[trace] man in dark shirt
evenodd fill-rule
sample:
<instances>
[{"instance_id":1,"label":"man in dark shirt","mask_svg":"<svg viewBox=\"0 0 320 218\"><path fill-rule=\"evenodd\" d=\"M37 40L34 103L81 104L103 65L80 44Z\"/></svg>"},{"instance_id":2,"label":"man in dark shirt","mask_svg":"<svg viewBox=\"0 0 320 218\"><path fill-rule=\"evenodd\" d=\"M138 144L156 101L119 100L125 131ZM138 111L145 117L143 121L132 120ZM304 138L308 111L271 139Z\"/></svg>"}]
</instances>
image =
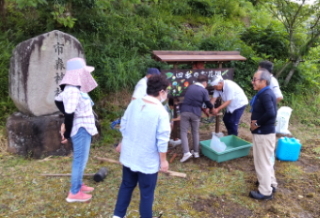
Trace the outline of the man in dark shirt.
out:
<instances>
[{"instance_id":1,"label":"man in dark shirt","mask_svg":"<svg viewBox=\"0 0 320 218\"><path fill-rule=\"evenodd\" d=\"M264 69L259 69L254 75L252 82L254 90L259 91L253 98L250 103L252 108L251 122L250 129L253 135L253 150L254 164L259 184L258 191L250 191L249 196L255 199L263 200L272 199L273 195L277 187L274 169L274 154L276 141L275 128L275 123L277 112L277 105L276 98L272 90L269 86L271 78L270 73Z\"/></svg>"},{"instance_id":2,"label":"man in dark shirt","mask_svg":"<svg viewBox=\"0 0 320 218\"><path fill-rule=\"evenodd\" d=\"M202 113L201 108L204 102L208 108L212 110L213 106L210 102L208 91L205 89L208 83L208 77L205 75L200 75L197 79L196 83L188 87L188 88L185 94L184 99L180 107L180 130L182 146L184 155L180 162L184 162L193 157L189 150L188 140L187 136L188 130L191 124L193 141L194 157L197 158L199 157L199 126L200 122L201 114Z\"/></svg>"}]
</instances>

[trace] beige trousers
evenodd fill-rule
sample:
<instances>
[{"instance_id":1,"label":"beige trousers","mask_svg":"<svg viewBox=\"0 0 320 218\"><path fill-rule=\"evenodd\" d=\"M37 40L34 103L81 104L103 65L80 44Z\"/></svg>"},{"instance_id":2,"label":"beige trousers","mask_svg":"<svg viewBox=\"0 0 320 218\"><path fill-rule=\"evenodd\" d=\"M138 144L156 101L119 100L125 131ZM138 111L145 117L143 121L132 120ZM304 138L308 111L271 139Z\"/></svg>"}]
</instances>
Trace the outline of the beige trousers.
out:
<instances>
[{"instance_id":1,"label":"beige trousers","mask_svg":"<svg viewBox=\"0 0 320 218\"><path fill-rule=\"evenodd\" d=\"M277 183L276 181L274 168L275 158L276 135L274 134L268 134L264 135L258 134L253 134L253 150L254 164L257 176L259 183L259 187L258 189L260 193L264 195L268 195L268 196L272 194L272 186L277 189Z\"/></svg>"}]
</instances>

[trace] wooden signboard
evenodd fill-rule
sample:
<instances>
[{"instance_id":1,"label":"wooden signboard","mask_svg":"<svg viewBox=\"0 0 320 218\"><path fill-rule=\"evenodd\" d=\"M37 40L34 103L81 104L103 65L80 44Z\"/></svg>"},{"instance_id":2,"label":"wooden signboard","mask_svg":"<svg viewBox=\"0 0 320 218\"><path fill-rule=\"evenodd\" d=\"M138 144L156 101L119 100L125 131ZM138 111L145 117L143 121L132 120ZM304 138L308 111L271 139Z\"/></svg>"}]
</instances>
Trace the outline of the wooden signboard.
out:
<instances>
[{"instance_id":1,"label":"wooden signboard","mask_svg":"<svg viewBox=\"0 0 320 218\"><path fill-rule=\"evenodd\" d=\"M162 70L161 73L165 75L168 80L170 81L170 86L167 88L171 91L168 93L170 97L180 97L184 96L185 93L187 88L191 85L196 82L198 76L201 75L207 75L209 80L207 89L212 93L212 89L210 89L210 84L213 79L216 75L220 75L225 79L233 80L234 73L234 69L232 68L217 68L215 69L180 69Z\"/></svg>"}]
</instances>

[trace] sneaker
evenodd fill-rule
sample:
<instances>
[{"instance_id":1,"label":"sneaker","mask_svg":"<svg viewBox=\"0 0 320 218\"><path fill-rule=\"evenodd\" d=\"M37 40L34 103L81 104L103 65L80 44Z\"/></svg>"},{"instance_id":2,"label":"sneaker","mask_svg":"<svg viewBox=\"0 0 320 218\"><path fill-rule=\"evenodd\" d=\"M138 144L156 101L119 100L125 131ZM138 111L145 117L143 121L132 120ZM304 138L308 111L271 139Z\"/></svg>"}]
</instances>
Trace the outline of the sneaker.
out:
<instances>
[{"instance_id":1,"label":"sneaker","mask_svg":"<svg viewBox=\"0 0 320 218\"><path fill-rule=\"evenodd\" d=\"M190 152L186 152L188 153L185 153L180 161L181 163L186 161L192 157L192 154Z\"/></svg>"},{"instance_id":2,"label":"sneaker","mask_svg":"<svg viewBox=\"0 0 320 218\"><path fill-rule=\"evenodd\" d=\"M249 196L249 197L259 200L271 200L273 198L273 194L269 195L269 196L261 194L259 191L250 191Z\"/></svg>"},{"instance_id":3,"label":"sneaker","mask_svg":"<svg viewBox=\"0 0 320 218\"><path fill-rule=\"evenodd\" d=\"M176 140L170 139L169 144L173 146L173 147L177 147L176 146L181 144L181 140L180 139Z\"/></svg>"},{"instance_id":4,"label":"sneaker","mask_svg":"<svg viewBox=\"0 0 320 218\"><path fill-rule=\"evenodd\" d=\"M199 158L199 152L194 152L193 156L194 154L194 158Z\"/></svg>"},{"instance_id":5,"label":"sneaker","mask_svg":"<svg viewBox=\"0 0 320 218\"><path fill-rule=\"evenodd\" d=\"M70 191L68 197L66 199L67 202L84 202L89 201L92 197L92 195L86 194L80 191L76 194L72 194Z\"/></svg>"},{"instance_id":6,"label":"sneaker","mask_svg":"<svg viewBox=\"0 0 320 218\"><path fill-rule=\"evenodd\" d=\"M95 189L92 187L87 186L84 184L82 184L80 191L84 193L88 193L93 191Z\"/></svg>"},{"instance_id":7,"label":"sneaker","mask_svg":"<svg viewBox=\"0 0 320 218\"><path fill-rule=\"evenodd\" d=\"M276 187L275 189L275 187L271 185L272 189L272 193L276 193L277 189ZM256 181L255 184L257 186L259 186L259 181Z\"/></svg>"},{"instance_id":8,"label":"sneaker","mask_svg":"<svg viewBox=\"0 0 320 218\"><path fill-rule=\"evenodd\" d=\"M176 139L178 140L173 141L175 147L176 146L181 144L181 139Z\"/></svg>"}]
</instances>

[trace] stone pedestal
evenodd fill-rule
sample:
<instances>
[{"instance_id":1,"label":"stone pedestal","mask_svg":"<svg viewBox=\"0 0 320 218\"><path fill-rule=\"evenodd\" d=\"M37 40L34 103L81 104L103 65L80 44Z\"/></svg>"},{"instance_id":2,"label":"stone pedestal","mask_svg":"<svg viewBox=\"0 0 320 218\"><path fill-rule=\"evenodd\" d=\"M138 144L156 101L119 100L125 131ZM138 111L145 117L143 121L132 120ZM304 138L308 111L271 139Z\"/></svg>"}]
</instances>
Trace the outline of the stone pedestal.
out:
<instances>
[{"instance_id":1,"label":"stone pedestal","mask_svg":"<svg viewBox=\"0 0 320 218\"><path fill-rule=\"evenodd\" d=\"M59 83L65 75L66 67L66 63L69 59L77 57L84 57L83 49L79 41L74 37L68 34L55 30L35 37L20 43L16 47L13 51L10 64L9 81L9 95L20 112L12 115L8 118L6 125L8 136L8 151L12 153L34 158L40 158L52 155L68 155L72 150L72 145L70 141L68 144L60 144L61 138L59 133L60 127L64 120L64 117L59 115L59 111L54 102L54 98L60 91Z\"/></svg>"},{"instance_id":2,"label":"stone pedestal","mask_svg":"<svg viewBox=\"0 0 320 218\"><path fill-rule=\"evenodd\" d=\"M59 133L60 127L64 120L64 117L58 114L43 116L33 117L25 115L19 112L17 112L10 116L7 120L6 126L8 135L8 151L11 153L22 155L26 157L33 158L43 158L52 155L66 155L70 154L72 150L72 145L70 141L66 144L60 144L61 138Z\"/></svg>"}]
</instances>

